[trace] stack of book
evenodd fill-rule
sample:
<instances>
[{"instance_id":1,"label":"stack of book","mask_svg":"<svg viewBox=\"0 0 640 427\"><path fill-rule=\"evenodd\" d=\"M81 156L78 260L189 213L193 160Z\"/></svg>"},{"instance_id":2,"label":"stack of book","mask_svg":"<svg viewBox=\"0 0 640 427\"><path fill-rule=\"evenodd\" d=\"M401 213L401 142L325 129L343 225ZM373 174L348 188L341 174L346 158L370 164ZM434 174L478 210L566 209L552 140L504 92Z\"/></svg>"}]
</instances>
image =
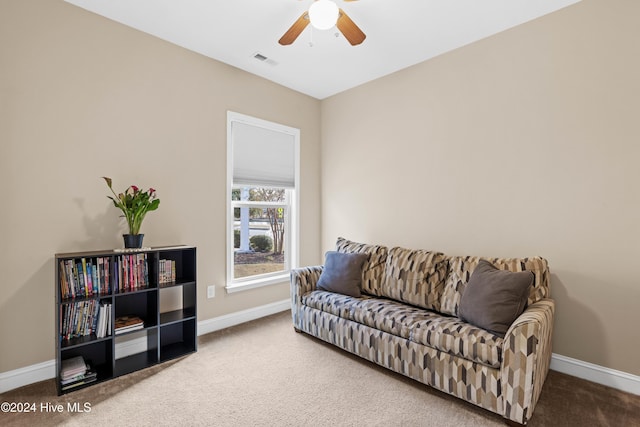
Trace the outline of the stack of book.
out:
<instances>
[{"instance_id":1,"label":"stack of book","mask_svg":"<svg viewBox=\"0 0 640 427\"><path fill-rule=\"evenodd\" d=\"M148 261L146 252L140 254L120 255L114 259L115 266L114 271L114 281L117 292L121 293L134 291L149 288L149 280Z\"/></svg>"},{"instance_id":2,"label":"stack of book","mask_svg":"<svg viewBox=\"0 0 640 427\"><path fill-rule=\"evenodd\" d=\"M88 300L78 302L60 305L59 309L60 323L60 335L61 339L69 339L96 334L96 338L103 338L110 334L110 322L111 304L101 304L96 300ZM98 331L99 325L102 325L102 329Z\"/></svg>"},{"instance_id":3,"label":"stack of book","mask_svg":"<svg viewBox=\"0 0 640 427\"><path fill-rule=\"evenodd\" d=\"M60 260L60 284L61 298L66 299L80 297L90 297L94 295L105 295L110 293L110 257L99 257L97 258L82 258L76 259Z\"/></svg>"},{"instance_id":4,"label":"stack of book","mask_svg":"<svg viewBox=\"0 0 640 427\"><path fill-rule=\"evenodd\" d=\"M96 373L84 360L82 356L77 356L72 358L63 360L61 367L61 386L62 390L68 390L82 385L91 383L96 381L97 377Z\"/></svg>"},{"instance_id":5,"label":"stack of book","mask_svg":"<svg viewBox=\"0 0 640 427\"><path fill-rule=\"evenodd\" d=\"M115 334L117 335L132 331L139 330L144 328L144 324L143 320L136 316L123 316L116 318L114 325L115 327Z\"/></svg>"},{"instance_id":6,"label":"stack of book","mask_svg":"<svg viewBox=\"0 0 640 427\"><path fill-rule=\"evenodd\" d=\"M176 281L176 261L167 259L159 259L159 282L161 285L174 284Z\"/></svg>"}]
</instances>

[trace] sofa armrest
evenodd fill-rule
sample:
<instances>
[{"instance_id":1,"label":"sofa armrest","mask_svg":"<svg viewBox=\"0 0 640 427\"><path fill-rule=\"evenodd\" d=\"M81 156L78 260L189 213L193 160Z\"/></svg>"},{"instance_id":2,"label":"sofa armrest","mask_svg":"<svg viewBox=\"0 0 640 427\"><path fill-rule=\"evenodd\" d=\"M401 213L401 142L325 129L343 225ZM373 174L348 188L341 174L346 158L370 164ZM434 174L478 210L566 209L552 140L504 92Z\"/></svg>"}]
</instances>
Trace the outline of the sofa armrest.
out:
<instances>
[{"instance_id":1,"label":"sofa armrest","mask_svg":"<svg viewBox=\"0 0 640 427\"><path fill-rule=\"evenodd\" d=\"M316 285L324 267L322 266L312 266L308 267L304 267L291 270L290 279L290 284L292 308L292 314L294 327L300 329L298 311L302 304L302 296L316 289Z\"/></svg>"},{"instance_id":2,"label":"sofa armrest","mask_svg":"<svg viewBox=\"0 0 640 427\"><path fill-rule=\"evenodd\" d=\"M505 334L503 345L501 372L504 417L525 425L532 414L548 372L552 352L551 343L555 305L554 301L550 299L542 299L531 305L518 317Z\"/></svg>"}]
</instances>

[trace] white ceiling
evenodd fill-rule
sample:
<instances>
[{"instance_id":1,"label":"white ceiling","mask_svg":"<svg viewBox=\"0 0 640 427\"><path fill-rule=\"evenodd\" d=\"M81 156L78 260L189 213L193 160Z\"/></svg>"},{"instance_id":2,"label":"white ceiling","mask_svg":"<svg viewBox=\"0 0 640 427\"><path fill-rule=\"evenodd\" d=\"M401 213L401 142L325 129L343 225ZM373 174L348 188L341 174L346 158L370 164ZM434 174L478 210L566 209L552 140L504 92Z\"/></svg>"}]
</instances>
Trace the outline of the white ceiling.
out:
<instances>
[{"instance_id":1,"label":"white ceiling","mask_svg":"<svg viewBox=\"0 0 640 427\"><path fill-rule=\"evenodd\" d=\"M368 36L360 46L351 46L342 35L336 37L337 29L320 31L308 26L291 46L280 46L277 41L298 17L312 4L310 0L65 0L70 3L175 44L231 65L319 99L327 97L515 26L575 3L580 0L364 0L349 2L334 0ZM261 62L253 57L258 52L270 60Z\"/></svg>"}]
</instances>

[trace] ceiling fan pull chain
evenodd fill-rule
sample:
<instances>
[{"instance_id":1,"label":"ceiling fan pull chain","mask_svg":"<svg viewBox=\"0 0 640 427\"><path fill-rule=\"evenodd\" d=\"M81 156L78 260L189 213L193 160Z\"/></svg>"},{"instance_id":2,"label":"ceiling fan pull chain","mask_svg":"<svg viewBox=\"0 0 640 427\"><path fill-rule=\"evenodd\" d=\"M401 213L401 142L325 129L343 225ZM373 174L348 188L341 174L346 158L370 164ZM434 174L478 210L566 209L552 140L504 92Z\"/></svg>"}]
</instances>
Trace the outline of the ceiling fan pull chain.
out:
<instances>
[{"instance_id":1,"label":"ceiling fan pull chain","mask_svg":"<svg viewBox=\"0 0 640 427\"><path fill-rule=\"evenodd\" d=\"M313 37L314 29L311 25L309 35L310 33L309 40L309 47L314 47Z\"/></svg>"}]
</instances>

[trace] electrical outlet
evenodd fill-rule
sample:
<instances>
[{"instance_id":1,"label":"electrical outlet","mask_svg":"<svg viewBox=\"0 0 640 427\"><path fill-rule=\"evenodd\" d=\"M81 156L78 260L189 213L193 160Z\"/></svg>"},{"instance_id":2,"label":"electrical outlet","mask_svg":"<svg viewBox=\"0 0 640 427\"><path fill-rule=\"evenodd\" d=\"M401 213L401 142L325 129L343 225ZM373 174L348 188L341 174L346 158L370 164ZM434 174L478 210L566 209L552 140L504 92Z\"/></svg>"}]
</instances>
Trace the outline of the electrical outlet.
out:
<instances>
[{"instance_id":1,"label":"electrical outlet","mask_svg":"<svg viewBox=\"0 0 640 427\"><path fill-rule=\"evenodd\" d=\"M212 285L207 287L207 298L214 298L215 296L215 286Z\"/></svg>"}]
</instances>

